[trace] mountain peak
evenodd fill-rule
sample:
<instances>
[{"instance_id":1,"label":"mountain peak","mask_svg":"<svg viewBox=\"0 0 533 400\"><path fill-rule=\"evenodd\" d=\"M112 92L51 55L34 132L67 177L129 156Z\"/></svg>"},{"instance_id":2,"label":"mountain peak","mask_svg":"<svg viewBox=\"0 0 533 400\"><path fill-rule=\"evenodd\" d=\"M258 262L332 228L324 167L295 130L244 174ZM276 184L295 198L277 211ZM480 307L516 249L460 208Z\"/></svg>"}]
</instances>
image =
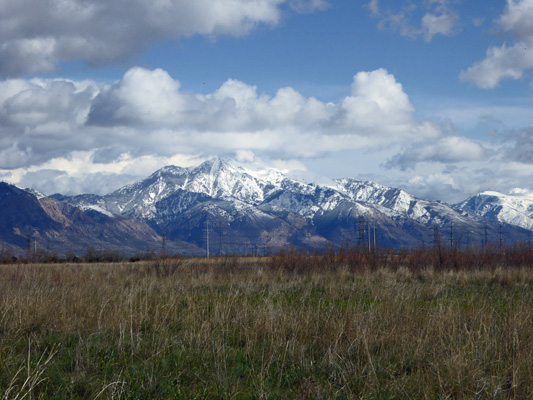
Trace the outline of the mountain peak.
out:
<instances>
[{"instance_id":1,"label":"mountain peak","mask_svg":"<svg viewBox=\"0 0 533 400\"><path fill-rule=\"evenodd\" d=\"M529 191L515 189L509 194L504 194L494 191L485 191L473 196L454 206L456 209L460 209L467 213L474 214L492 221L502 223L513 225L533 231L533 196Z\"/></svg>"},{"instance_id":2,"label":"mountain peak","mask_svg":"<svg viewBox=\"0 0 533 400\"><path fill-rule=\"evenodd\" d=\"M6 197L10 195L16 195L21 193L25 191L24 190L19 188L16 186L4 181L0 181L0 197Z\"/></svg>"},{"instance_id":3,"label":"mountain peak","mask_svg":"<svg viewBox=\"0 0 533 400\"><path fill-rule=\"evenodd\" d=\"M183 172L187 170L185 168L173 165L170 165L162 167L153 174L152 175L164 176L165 175L179 175L183 173Z\"/></svg>"},{"instance_id":4,"label":"mountain peak","mask_svg":"<svg viewBox=\"0 0 533 400\"><path fill-rule=\"evenodd\" d=\"M229 171L240 170L244 169L240 166L236 167L227 159L219 157L215 157L201 163L199 166L193 168L191 171L193 173L206 173L214 176L223 171Z\"/></svg>"},{"instance_id":5,"label":"mountain peak","mask_svg":"<svg viewBox=\"0 0 533 400\"><path fill-rule=\"evenodd\" d=\"M338 245L342 243L358 244L361 237L361 218L378 226L378 239L382 245L419 245L428 239L434 227L452 227L466 238L482 237L487 226L494 228L492 235L497 235L499 223L491 219L533 229L533 200L529 201L526 193L521 192L514 196L493 192L478 195L472 203L454 209L444 203L416 198L402 189L389 187L373 182L348 178L313 184L285 172L256 163L244 164L217 157L208 160L197 166L184 168L170 165L162 168L143 180L124 187L106 196L78 196L66 200L84 210L89 209L121 216L134 217L141 220L169 238L178 238L199 247L206 246L202 232L206 220L210 221L212 232L222 252L230 236L235 244L233 250L242 252L247 243L278 246L289 244L312 246L329 241ZM482 201L493 206L483 218L469 211L469 206L479 206ZM507 228L513 239L524 238L524 233L514 228Z\"/></svg>"}]
</instances>

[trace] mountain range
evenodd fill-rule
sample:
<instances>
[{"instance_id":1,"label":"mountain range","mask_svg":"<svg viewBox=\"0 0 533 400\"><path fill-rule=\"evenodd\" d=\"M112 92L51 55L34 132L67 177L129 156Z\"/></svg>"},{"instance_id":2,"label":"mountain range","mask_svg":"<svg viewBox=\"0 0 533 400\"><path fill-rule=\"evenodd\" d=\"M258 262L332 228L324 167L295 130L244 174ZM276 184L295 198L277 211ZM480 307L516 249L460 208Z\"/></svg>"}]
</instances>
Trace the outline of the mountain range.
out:
<instances>
[{"instance_id":1,"label":"mountain range","mask_svg":"<svg viewBox=\"0 0 533 400\"><path fill-rule=\"evenodd\" d=\"M293 178L278 170L265 168L246 168L236 162L215 158L195 167L185 168L174 166L164 167L143 180L123 187L106 195L85 194L74 196L54 195L48 197L30 189L23 190L7 183L0 183L0 246L20 253L37 244L51 251L80 253L89 247L121 251L128 253L150 250L201 256L209 249L210 254L260 254L274 252L290 245L319 251L329 246L349 246L414 247L438 244L450 246L496 245L528 240L533 229L533 197L521 192L505 195L495 192L484 192L455 205L417 198L401 189L387 187L374 182L345 178L318 185Z\"/></svg>"}]
</instances>

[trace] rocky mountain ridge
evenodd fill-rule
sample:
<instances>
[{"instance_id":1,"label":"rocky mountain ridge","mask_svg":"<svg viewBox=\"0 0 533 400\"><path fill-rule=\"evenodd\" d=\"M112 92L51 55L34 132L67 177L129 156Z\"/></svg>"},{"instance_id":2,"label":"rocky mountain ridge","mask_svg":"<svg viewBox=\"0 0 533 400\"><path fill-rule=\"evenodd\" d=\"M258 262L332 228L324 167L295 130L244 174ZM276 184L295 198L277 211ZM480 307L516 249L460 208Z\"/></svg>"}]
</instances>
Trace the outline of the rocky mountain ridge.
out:
<instances>
[{"instance_id":1,"label":"rocky mountain ridge","mask_svg":"<svg viewBox=\"0 0 533 400\"><path fill-rule=\"evenodd\" d=\"M82 209L50 197L41 196L31 190L24 190L0 181L0 250L12 252L16 254L33 254L40 252L64 254L69 253L81 255L89 249L111 251L123 254L131 254L147 251L159 251L161 247L162 237L143 221L125 216L109 216L108 212L103 212L90 207ZM199 249L187 243L175 242L168 245L171 250L177 252L199 253Z\"/></svg>"},{"instance_id":2,"label":"rocky mountain ridge","mask_svg":"<svg viewBox=\"0 0 533 400\"><path fill-rule=\"evenodd\" d=\"M462 202L455 205L454 208L465 216L476 215L492 221L519 227L532 231L533 229L533 194L522 190L516 189L510 194L504 194L493 191L485 191L469 198Z\"/></svg>"},{"instance_id":3,"label":"rocky mountain ridge","mask_svg":"<svg viewBox=\"0 0 533 400\"><path fill-rule=\"evenodd\" d=\"M146 223L161 235L170 239L188 242L205 249L209 229L214 253L242 253L251 246L273 250L292 245L319 249L331 244L335 246L368 244L371 230L376 230L377 245L398 247L427 245L434 242L436 233L452 245L480 244L488 236L489 242L498 242L502 231L500 224L505 224L506 242L526 240L528 226L513 223L519 220L491 218L491 214L476 212L468 208L468 203L451 206L441 202L419 199L400 189L387 187L376 183L348 178L333 180L327 185L318 185L293 179L275 169L251 169L227 160L215 158L196 167L186 168L171 166L164 167L143 180L127 186L105 196L83 195L70 197L57 195L53 197L83 210L91 210L117 216L134 218Z\"/></svg>"}]
</instances>

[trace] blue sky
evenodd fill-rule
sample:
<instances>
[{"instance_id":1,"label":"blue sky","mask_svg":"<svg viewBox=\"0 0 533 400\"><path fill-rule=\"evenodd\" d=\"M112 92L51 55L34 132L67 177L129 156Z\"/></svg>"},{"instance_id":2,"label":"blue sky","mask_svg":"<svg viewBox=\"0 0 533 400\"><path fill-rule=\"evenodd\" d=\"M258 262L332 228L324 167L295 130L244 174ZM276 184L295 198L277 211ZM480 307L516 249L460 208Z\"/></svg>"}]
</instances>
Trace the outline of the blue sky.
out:
<instances>
[{"instance_id":1,"label":"blue sky","mask_svg":"<svg viewBox=\"0 0 533 400\"><path fill-rule=\"evenodd\" d=\"M47 193L105 193L141 178L166 164L193 165L215 155L287 169L298 175L371 179L387 185L401 187L418 196L456 202L485 189L506 192L519 188L533 192L533 0L328 0L110 0L104 3L96 0L0 0L0 178L24 187L32 187Z\"/></svg>"}]
</instances>

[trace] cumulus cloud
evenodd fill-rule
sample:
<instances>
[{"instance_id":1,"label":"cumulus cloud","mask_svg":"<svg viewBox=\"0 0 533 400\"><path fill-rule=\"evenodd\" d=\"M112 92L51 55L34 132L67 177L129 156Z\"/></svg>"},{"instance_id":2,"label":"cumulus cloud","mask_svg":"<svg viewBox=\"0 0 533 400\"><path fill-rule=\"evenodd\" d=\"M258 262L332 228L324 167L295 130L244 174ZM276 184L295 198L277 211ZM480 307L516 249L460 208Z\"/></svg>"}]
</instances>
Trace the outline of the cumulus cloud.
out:
<instances>
[{"instance_id":1,"label":"cumulus cloud","mask_svg":"<svg viewBox=\"0 0 533 400\"><path fill-rule=\"evenodd\" d=\"M298 12L308 12L324 9L327 5L325 0L278 0L199 0L189 1L155 0L151 1L137 0L53 0L49 1L35 0L0 0L0 75L11 76L27 73L48 72L54 70L61 61L74 61L79 60L95 65L121 62L130 58L143 49L147 44L162 39L178 40L184 37L195 35L214 37L221 35L240 36L247 34L259 24L276 25L282 18L285 3Z\"/></svg>"},{"instance_id":2,"label":"cumulus cloud","mask_svg":"<svg viewBox=\"0 0 533 400\"><path fill-rule=\"evenodd\" d=\"M489 47L483 60L474 64L460 74L460 79L464 81L472 81L480 88L495 88L503 79L518 79L522 78L526 70L533 68L533 0L508 0L505 10L497 22L499 29L503 32L509 33L514 40L514 44Z\"/></svg>"},{"instance_id":3,"label":"cumulus cloud","mask_svg":"<svg viewBox=\"0 0 533 400\"><path fill-rule=\"evenodd\" d=\"M484 157L492 154L484 145L462 136L445 126L418 119L409 97L395 77L384 69L355 73L350 94L336 102L323 102L313 97L307 97L290 87L281 88L271 95L262 92L255 86L231 78L211 93L199 94L182 92L180 82L161 69L151 70L135 67L126 72L122 79L112 84L58 79L13 79L0 81L0 178L25 186L31 186L46 193L61 192L72 194L83 192L106 193L134 180L145 177L156 169L168 164L189 165L196 164L214 154L250 162L260 160L268 164L303 170L307 161L321 157L336 157L336 153L356 159L363 151L382 159L389 158L389 167L399 171L410 169L418 173L419 164L452 166L456 164L482 163ZM427 181L421 187L430 187Z\"/></svg>"},{"instance_id":4,"label":"cumulus cloud","mask_svg":"<svg viewBox=\"0 0 533 400\"><path fill-rule=\"evenodd\" d=\"M465 193L475 194L469 190L475 190L472 186L464 185L466 183L461 178L465 172L458 174L452 171L444 171L442 172L435 172L422 175L415 175L401 185L409 192L421 198L444 201L450 203L455 203L464 200L466 197Z\"/></svg>"},{"instance_id":5,"label":"cumulus cloud","mask_svg":"<svg viewBox=\"0 0 533 400\"><path fill-rule=\"evenodd\" d=\"M451 203L457 203L472 195L488 190L492 190L504 193L516 192L518 187L522 190L531 191L531 176L533 172L533 165L510 162L501 162L501 160L491 160L491 163L477 163L459 168L453 168L435 172L417 171L418 173L402 185L409 191L421 197L441 200Z\"/></svg>"},{"instance_id":6,"label":"cumulus cloud","mask_svg":"<svg viewBox=\"0 0 533 400\"><path fill-rule=\"evenodd\" d=\"M75 82L67 80L44 80L34 79L29 81L23 80L11 80L0 82L0 145L3 155L0 159L2 168L15 168L44 162L54 156L64 153L81 146L91 146L91 136L77 136L71 132L78 132L80 127L84 124L90 103L98 89L95 84L88 82Z\"/></svg>"},{"instance_id":7,"label":"cumulus cloud","mask_svg":"<svg viewBox=\"0 0 533 400\"><path fill-rule=\"evenodd\" d=\"M105 126L110 125L138 125L139 123L165 125L174 120L185 101L179 93L179 82L172 79L167 72L160 69L150 71L140 68L133 68L126 72L122 80L109 87L103 89L91 104L90 112L88 116L90 124Z\"/></svg>"},{"instance_id":8,"label":"cumulus cloud","mask_svg":"<svg viewBox=\"0 0 533 400\"><path fill-rule=\"evenodd\" d=\"M507 140L511 141L511 145L508 146L503 154L506 161L520 163L524 164L533 165L533 126L532 128L524 129L516 133L512 133L510 138Z\"/></svg>"},{"instance_id":9,"label":"cumulus cloud","mask_svg":"<svg viewBox=\"0 0 533 400\"><path fill-rule=\"evenodd\" d=\"M213 93L202 95L180 93L180 83L161 70L150 71L140 68L134 68L127 72L122 80L104 89L92 100L87 122L89 126L112 127L154 127L180 135L186 132L191 141L201 140L202 135L212 137L217 142L216 136L223 134L249 142L255 142L255 147L262 148L272 146L282 148L293 136L308 136L308 142L319 145L315 150L310 146L298 144L298 148L317 153L334 146L333 142L344 143L359 135L365 144L383 145L400 142L407 139L416 140L436 134L434 128L419 122L413 116L414 109L400 83L384 69L357 73L354 77L351 94L337 103L324 103L313 97L305 97L291 87L281 88L272 97L258 92L257 87L230 78ZM326 137L336 135L334 142ZM314 141L322 141L322 146ZM242 142L238 140L230 144Z\"/></svg>"},{"instance_id":10,"label":"cumulus cloud","mask_svg":"<svg viewBox=\"0 0 533 400\"><path fill-rule=\"evenodd\" d=\"M168 165L179 165L185 167L197 165L206 159L186 154L175 154L169 157L155 155L137 156L133 157L128 154L122 154L110 162L95 158L96 149L87 151L74 151L63 156L51 159L43 164L7 170L0 169L0 179L16 184L21 187L30 187L47 194L59 193L71 195L85 193L106 194L146 176L156 170Z\"/></svg>"},{"instance_id":11,"label":"cumulus cloud","mask_svg":"<svg viewBox=\"0 0 533 400\"><path fill-rule=\"evenodd\" d=\"M290 87L281 88L272 95L261 93L257 87L234 79L227 80L217 90L207 94L186 93L180 90L180 82L161 69L151 70L135 67L126 72L122 79L112 84L58 79L8 79L0 82L0 166L4 175L20 181L21 171L31 171L34 178L39 169L64 171L53 180L58 184L73 174L77 177L84 173L105 175L108 181L114 180L114 174L132 175L114 167L139 161L139 165L151 166L146 157L168 160L177 153L200 157L215 154L248 158L255 155L265 159L298 162L305 158L322 156L342 150L376 149L435 140L443 136L442 129L437 124L415 118L414 109L401 84L384 69L361 72L354 75L350 94L336 103L325 103L313 97L307 97Z\"/></svg>"},{"instance_id":12,"label":"cumulus cloud","mask_svg":"<svg viewBox=\"0 0 533 400\"><path fill-rule=\"evenodd\" d=\"M395 155L385 164L389 168L398 167L403 170L414 168L418 163L423 162L455 163L462 162L478 161L487 158L491 152L478 142L473 141L465 137L455 136L450 136L442 138L435 142L421 144L412 146L403 152Z\"/></svg>"},{"instance_id":13,"label":"cumulus cloud","mask_svg":"<svg viewBox=\"0 0 533 400\"><path fill-rule=\"evenodd\" d=\"M371 0L367 5L373 16L379 19L378 27L381 29L390 29L398 32L403 36L414 38L423 38L426 42L430 42L436 35L450 36L455 34L459 29L459 22L460 18L455 10L449 6L449 0L431 0L417 3L409 1L405 2L399 2L395 0Z\"/></svg>"},{"instance_id":14,"label":"cumulus cloud","mask_svg":"<svg viewBox=\"0 0 533 400\"><path fill-rule=\"evenodd\" d=\"M421 143L410 146L400 153L390 158L386 166L390 168L396 168L400 170L408 170L410 178L406 179L406 175L398 177L396 184L421 197L443 200L452 203L461 201L467 197L486 190L493 190L505 193L525 191L531 192L531 174L533 174L533 127L516 131L511 131L499 136L500 143L496 144L480 143L464 137L446 136L434 143Z\"/></svg>"}]
</instances>

